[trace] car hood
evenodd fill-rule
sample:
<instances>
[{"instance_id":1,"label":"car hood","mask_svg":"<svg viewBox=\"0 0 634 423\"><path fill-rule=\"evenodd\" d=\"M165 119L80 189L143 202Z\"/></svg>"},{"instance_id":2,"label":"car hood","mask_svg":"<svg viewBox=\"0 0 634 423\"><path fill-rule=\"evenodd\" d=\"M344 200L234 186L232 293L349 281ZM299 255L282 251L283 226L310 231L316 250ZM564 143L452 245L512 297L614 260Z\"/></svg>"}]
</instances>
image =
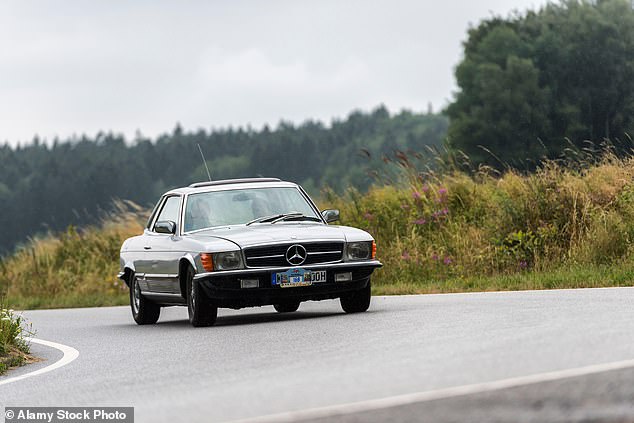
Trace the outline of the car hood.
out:
<instances>
[{"instance_id":1,"label":"car hood","mask_svg":"<svg viewBox=\"0 0 634 423\"><path fill-rule=\"evenodd\" d=\"M235 226L223 228L216 228L199 232L188 236L201 242L210 241L215 238L223 239L233 242L242 248L262 244L271 244L316 241L350 241L373 240L367 232L352 227L305 223L284 223L270 224L266 223L247 226Z\"/></svg>"}]
</instances>

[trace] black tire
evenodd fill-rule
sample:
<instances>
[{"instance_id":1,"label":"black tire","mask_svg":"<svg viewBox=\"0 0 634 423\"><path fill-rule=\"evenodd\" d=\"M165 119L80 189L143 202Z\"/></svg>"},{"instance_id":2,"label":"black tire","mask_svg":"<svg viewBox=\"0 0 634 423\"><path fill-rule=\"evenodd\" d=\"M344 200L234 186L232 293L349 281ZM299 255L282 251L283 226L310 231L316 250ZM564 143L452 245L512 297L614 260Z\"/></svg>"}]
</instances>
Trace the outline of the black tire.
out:
<instances>
[{"instance_id":1,"label":"black tire","mask_svg":"<svg viewBox=\"0 0 634 423\"><path fill-rule=\"evenodd\" d=\"M292 302L290 303L275 304L274 306L275 310L280 313L288 313L297 311L300 305L300 302Z\"/></svg>"},{"instance_id":2,"label":"black tire","mask_svg":"<svg viewBox=\"0 0 634 423\"><path fill-rule=\"evenodd\" d=\"M130 304L133 317L136 323L140 325L154 324L158 321L161 307L147 299L142 295L138 284L138 280L134 272L132 272L129 277L130 299Z\"/></svg>"},{"instance_id":3,"label":"black tire","mask_svg":"<svg viewBox=\"0 0 634 423\"><path fill-rule=\"evenodd\" d=\"M205 327L212 326L216 322L218 309L206 295L198 283L194 279L194 270L190 266L187 271L186 277L187 297L188 312L190 324L195 327Z\"/></svg>"},{"instance_id":4,"label":"black tire","mask_svg":"<svg viewBox=\"0 0 634 423\"><path fill-rule=\"evenodd\" d=\"M343 310L347 313L356 313L363 312L367 311L370 305L371 299L371 284L368 280L367 286L359 290L345 295L340 298L341 305Z\"/></svg>"}]
</instances>

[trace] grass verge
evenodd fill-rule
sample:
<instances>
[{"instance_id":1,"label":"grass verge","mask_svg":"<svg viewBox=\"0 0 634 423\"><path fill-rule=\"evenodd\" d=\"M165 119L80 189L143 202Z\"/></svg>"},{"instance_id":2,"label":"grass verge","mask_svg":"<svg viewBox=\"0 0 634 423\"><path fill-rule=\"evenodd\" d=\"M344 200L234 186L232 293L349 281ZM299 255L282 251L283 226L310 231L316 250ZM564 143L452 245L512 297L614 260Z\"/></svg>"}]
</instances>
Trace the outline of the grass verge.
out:
<instances>
[{"instance_id":1,"label":"grass verge","mask_svg":"<svg viewBox=\"0 0 634 423\"><path fill-rule=\"evenodd\" d=\"M30 327L27 327L22 317L17 314L12 310L4 308L0 302L0 376L10 368L20 366L34 359L29 355L30 351L30 347L28 343L24 338L25 333L28 335L32 334Z\"/></svg>"},{"instance_id":2,"label":"grass verge","mask_svg":"<svg viewBox=\"0 0 634 423\"><path fill-rule=\"evenodd\" d=\"M398 295L473 292L502 291L555 289L592 288L631 286L634 279L634 265L630 263L624 263L618 266L610 265L602 265L568 266L548 271L529 271L518 273L488 276L479 275L451 277L444 279L399 280L392 283L380 283L373 286L373 295Z\"/></svg>"}]
</instances>

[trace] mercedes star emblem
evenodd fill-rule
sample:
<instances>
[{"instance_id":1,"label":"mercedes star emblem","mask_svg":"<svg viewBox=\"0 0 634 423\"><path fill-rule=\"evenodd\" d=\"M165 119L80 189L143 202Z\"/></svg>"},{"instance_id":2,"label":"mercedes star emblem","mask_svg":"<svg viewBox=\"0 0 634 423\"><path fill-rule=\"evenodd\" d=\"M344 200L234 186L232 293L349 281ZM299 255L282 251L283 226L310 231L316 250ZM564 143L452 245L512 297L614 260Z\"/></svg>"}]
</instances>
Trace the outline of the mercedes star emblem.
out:
<instances>
[{"instance_id":1,"label":"mercedes star emblem","mask_svg":"<svg viewBox=\"0 0 634 423\"><path fill-rule=\"evenodd\" d=\"M307 257L307 253L305 248L301 245L295 244L288 248L285 256L288 263L294 266L297 266L303 264Z\"/></svg>"}]
</instances>

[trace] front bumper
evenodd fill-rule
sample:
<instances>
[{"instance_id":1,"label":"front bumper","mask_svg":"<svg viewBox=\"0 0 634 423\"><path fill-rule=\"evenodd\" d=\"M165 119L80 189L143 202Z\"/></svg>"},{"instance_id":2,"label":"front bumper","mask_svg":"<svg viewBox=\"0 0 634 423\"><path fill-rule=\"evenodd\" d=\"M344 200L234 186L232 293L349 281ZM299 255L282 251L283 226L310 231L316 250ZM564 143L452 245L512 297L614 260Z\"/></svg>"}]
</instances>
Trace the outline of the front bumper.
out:
<instances>
[{"instance_id":1,"label":"front bumper","mask_svg":"<svg viewBox=\"0 0 634 423\"><path fill-rule=\"evenodd\" d=\"M374 270L383 266L378 260L361 262L345 262L326 265L314 265L300 266L306 270L325 270L327 274L326 281L307 286L290 287L282 288L271 283L272 274L286 271L294 267L258 268L253 268L230 271L225 271L202 273L195 275L194 279L198 282L208 296L220 307L237 308L277 304L287 302L318 300L337 298L347 293L366 287ZM258 279L258 288L241 288L241 279ZM335 282L335 273L351 272L352 280L344 282Z\"/></svg>"}]
</instances>

